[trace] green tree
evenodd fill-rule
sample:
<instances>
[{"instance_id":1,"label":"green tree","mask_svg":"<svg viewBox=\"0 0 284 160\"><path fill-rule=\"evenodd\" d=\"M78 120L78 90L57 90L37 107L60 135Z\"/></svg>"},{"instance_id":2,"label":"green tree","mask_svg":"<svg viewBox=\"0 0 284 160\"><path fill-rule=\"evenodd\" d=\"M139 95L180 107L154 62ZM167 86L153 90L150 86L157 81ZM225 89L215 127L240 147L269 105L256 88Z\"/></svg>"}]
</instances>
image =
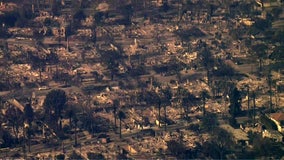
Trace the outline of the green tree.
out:
<instances>
[{"instance_id":1,"label":"green tree","mask_svg":"<svg viewBox=\"0 0 284 160\"><path fill-rule=\"evenodd\" d=\"M207 141L205 142L204 142L200 149L202 153L206 158L215 159L220 159L220 156L218 152L218 148L216 147L217 145L212 141Z\"/></svg>"},{"instance_id":2,"label":"green tree","mask_svg":"<svg viewBox=\"0 0 284 160\"><path fill-rule=\"evenodd\" d=\"M270 59L277 61L284 61L284 54L283 53L284 49L284 45L280 45L282 46L278 46L273 49L273 51L269 56Z\"/></svg>"},{"instance_id":3,"label":"green tree","mask_svg":"<svg viewBox=\"0 0 284 160\"><path fill-rule=\"evenodd\" d=\"M232 117L236 117L241 111L241 94L239 90L235 87L231 90L229 98L230 100L229 113L230 113Z\"/></svg>"},{"instance_id":4,"label":"green tree","mask_svg":"<svg viewBox=\"0 0 284 160\"><path fill-rule=\"evenodd\" d=\"M105 159L104 156L100 153L87 152L87 155L88 159L93 160L104 160Z\"/></svg>"},{"instance_id":5,"label":"green tree","mask_svg":"<svg viewBox=\"0 0 284 160\"><path fill-rule=\"evenodd\" d=\"M234 144L234 143L232 140L232 135L225 130L221 128L215 128L212 132L211 138L208 142L204 143L202 147L202 151L205 155L205 157L209 157L215 159L223 159L225 154L231 149Z\"/></svg>"},{"instance_id":6,"label":"green tree","mask_svg":"<svg viewBox=\"0 0 284 160\"><path fill-rule=\"evenodd\" d=\"M282 156L283 158L283 150L280 145L275 142L274 142L270 139L266 138L262 138L261 135L257 135L257 134L252 137L253 138L253 142L252 144L255 155L255 159L257 159L259 157L269 157L273 159L281 159Z\"/></svg>"},{"instance_id":7,"label":"green tree","mask_svg":"<svg viewBox=\"0 0 284 160\"><path fill-rule=\"evenodd\" d=\"M223 159L224 155L225 152L230 150L230 149L234 144L234 142L232 140L232 135L225 130L221 128L216 128L213 132L212 138L215 144L216 144L216 148L218 148L219 156L220 154L220 159Z\"/></svg>"},{"instance_id":8,"label":"green tree","mask_svg":"<svg viewBox=\"0 0 284 160\"><path fill-rule=\"evenodd\" d=\"M184 155L187 149L185 145L184 144L174 140L171 140L167 142L168 151L173 155L177 157L178 158L186 158L183 155L183 153Z\"/></svg>"},{"instance_id":9,"label":"green tree","mask_svg":"<svg viewBox=\"0 0 284 160\"><path fill-rule=\"evenodd\" d=\"M119 111L118 113L119 121L120 119L119 123L120 121L119 125L120 123L120 128L119 133L121 139L122 137L122 132L121 134L122 128L122 123L121 123L123 119L127 118L126 117L125 113L123 111Z\"/></svg>"},{"instance_id":10,"label":"green tree","mask_svg":"<svg viewBox=\"0 0 284 160\"><path fill-rule=\"evenodd\" d=\"M76 20L74 21L79 23L86 18L86 16L83 10L81 9L80 9L74 14L73 19Z\"/></svg>"},{"instance_id":11,"label":"green tree","mask_svg":"<svg viewBox=\"0 0 284 160\"><path fill-rule=\"evenodd\" d=\"M104 57L103 59L103 63L106 64L108 69L110 70L111 77L112 81L114 77L118 72L118 68L119 64L118 61L122 56L120 52L116 51L102 51L101 54L102 57ZM112 37L110 37L110 43L112 43Z\"/></svg>"},{"instance_id":12,"label":"green tree","mask_svg":"<svg viewBox=\"0 0 284 160\"><path fill-rule=\"evenodd\" d=\"M16 23L19 18L19 13L15 11L11 12L8 12L4 14L1 14L0 17L0 24L4 24L9 27L14 27Z\"/></svg>"},{"instance_id":13,"label":"green tree","mask_svg":"<svg viewBox=\"0 0 284 160\"><path fill-rule=\"evenodd\" d=\"M55 123L58 129L61 129L59 125L58 121L61 116L62 111L67 100L67 95L66 97L65 91L64 91L60 89L57 89L50 91L47 95L44 101L44 106L45 112L49 117L50 122L51 122Z\"/></svg>"},{"instance_id":14,"label":"green tree","mask_svg":"<svg viewBox=\"0 0 284 160\"><path fill-rule=\"evenodd\" d=\"M63 154L60 154L56 155L55 159L58 160L64 160L65 159L65 155Z\"/></svg>"},{"instance_id":15,"label":"green tree","mask_svg":"<svg viewBox=\"0 0 284 160\"><path fill-rule=\"evenodd\" d=\"M32 107L30 103L29 103L25 105L24 110L24 118L28 123L30 127L31 125L31 124L34 118L34 112Z\"/></svg>"}]
</instances>

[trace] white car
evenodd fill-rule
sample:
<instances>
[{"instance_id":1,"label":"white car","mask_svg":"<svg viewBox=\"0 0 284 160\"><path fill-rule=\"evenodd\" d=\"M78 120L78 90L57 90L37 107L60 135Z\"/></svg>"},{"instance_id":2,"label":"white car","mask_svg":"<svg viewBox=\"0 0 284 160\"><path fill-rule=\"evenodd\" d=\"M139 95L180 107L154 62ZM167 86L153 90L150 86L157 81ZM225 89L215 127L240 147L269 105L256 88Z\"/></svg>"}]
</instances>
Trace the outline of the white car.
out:
<instances>
[{"instance_id":1,"label":"white car","mask_svg":"<svg viewBox=\"0 0 284 160\"><path fill-rule=\"evenodd\" d=\"M43 87L39 87L38 90L47 90L51 88L47 86L41 86Z\"/></svg>"}]
</instances>

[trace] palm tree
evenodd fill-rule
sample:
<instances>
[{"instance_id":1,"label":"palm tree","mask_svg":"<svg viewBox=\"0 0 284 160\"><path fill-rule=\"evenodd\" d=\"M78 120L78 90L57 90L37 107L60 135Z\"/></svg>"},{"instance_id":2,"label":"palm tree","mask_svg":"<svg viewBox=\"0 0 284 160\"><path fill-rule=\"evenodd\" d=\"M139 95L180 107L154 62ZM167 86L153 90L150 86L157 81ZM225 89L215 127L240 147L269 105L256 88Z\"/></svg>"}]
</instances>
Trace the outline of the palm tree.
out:
<instances>
[{"instance_id":1,"label":"palm tree","mask_svg":"<svg viewBox=\"0 0 284 160\"><path fill-rule=\"evenodd\" d=\"M178 87L176 95L176 97L180 97L178 99L179 104L181 104L181 106L187 105L186 102L187 101L183 98L187 95L188 91L189 90L184 89L186 88ZM181 109L183 108L184 109L182 106ZM184 111L185 113L185 110Z\"/></svg>"},{"instance_id":2,"label":"palm tree","mask_svg":"<svg viewBox=\"0 0 284 160\"><path fill-rule=\"evenodd\" d=\"M29 126L31 126L31 124L34 118L34 112L32 107L30 103L29 103L25 105L24 110L24 117L27 122L28 122Z\"/></svg>"},{"instance_id":3,"label":"palm tree","mask_svg":"<svg viewBox=\"0 0 284 160\"><path fill-rule=\"evenodd\" d=\"M253 123L255 123L255 114L256 100L256 93L254 92L252 93L253 103Z\"/></svg>"},{"instance_id":4,"label":"palm tree","mask_svg":"<svg viewBox=\"0 0 284 160\"><path fill-rule=\"evenodd\" d=\"M159 126L160 128L160 123L161 117L160 112L161 114L161 105L162 103L161 98L157 93L153 91L148 91L150 92L146 92L146 98L145 96L146 102L150 105L156 105L158 108L158 116Z\"/></svg>"},{"instance_id":5,"label":"palm tree","mask_svg":"<svg viewBox=\"0 0 284 160\"><path fill-rule=\"evenodd\" d=\"M164 109L165 123L164 128L165 126L165 131L167 130L166 125L167 117L166 110L166 106L171 104L172 97L172 93L170 87L168 86L164 89L162 89L163 98L164 104Z\"/></svg>"},{"instance_id":6,"label":"palm tree","mask_svg":"<svg viewBox=\"0 0 284 160\"><path fill-rule=\"evenodd\" d=\"M119 101L118 100L114 100L113 103L113 109L114 123L114 128L116 129L117 128L116 121L117 108L119 107Z\"/></svg>"},{"instance_id":7,"label":"palm tree","mask_svg":"<svg viewBox=\"0 0 284 160\"><path fill-rule=\"evenodd\" d=\"M75 133L74 131L75 137L74 147L75 146L79 145L78 144L77 141L77 124L78 120L76 116L75 115L73 119L75 126L74 125Z\"/></svg>"},{"instance_id":8,"label":"palm tree","mask_svg":"<svg viewBox=\"0 0 284 160\"><path fill-rule=\"evenodd\" d=\"M210 96L207 90L202 90L201 93L201 95L200 95L202 99L203 104L202 107L203 112L203 116L205 116L206 112L206 108L205 107L206 103L206 99L210 97Z\"/></svg>"},{"instance_id":9,"label":"palm tree","mask_svg":"<svg viewBox=\"0 0 284 160\"><path fill-rule=\"evenodd\" d=\"M182 104L184 108L184 112L187 120L188 120L188 116L189 106L193 104L194 102L195 104L195 99L196 99L194 95L188 92L186 94L182 99Z\"/></svg>"},{"instance_id":10,"label":"palm tree","mask_svg":"<svg viewBox=\"0 0 284 160\"><path fill-rule=\"evenodd\" d=\"M56 124L57 129L59 129L61 130L60 126L58 123L58 121L61 115L61 113L64 108L64 106L67 100L67 97L64 90L56 89L57 90L53 90L48 93L44 101L44 108L46 113L48 114L50 122L52 122ZM53 115L54 119L52 117Z\"/></svg>"},{"instance_id":11,"label":"palm tree","mask_svg":"<svg viewBox=\"0 0 284 160\"><path fill-rule=\"evenodd\" d=\"M125 113L123 111L119 111L118 114L118 115L120 122L120 130L119 135L120 133L120 138L122 138L122 134L121 133L122 127L121 123L122 119L125 119L126 117Z\"/></svg>"},{"instance_id":12,"label":"palm tree","mask_svg":"<svg viewBox=\"0 0 284 160\"><path fill-rule=\"evenodd\" d=\"M161 113L160 115L161 111L161 100L159 96L157 103L158 109L158 117L159 125L158 123L159 127L161 127L160 122L161 124Z\"/></svg>"}]
</instances>

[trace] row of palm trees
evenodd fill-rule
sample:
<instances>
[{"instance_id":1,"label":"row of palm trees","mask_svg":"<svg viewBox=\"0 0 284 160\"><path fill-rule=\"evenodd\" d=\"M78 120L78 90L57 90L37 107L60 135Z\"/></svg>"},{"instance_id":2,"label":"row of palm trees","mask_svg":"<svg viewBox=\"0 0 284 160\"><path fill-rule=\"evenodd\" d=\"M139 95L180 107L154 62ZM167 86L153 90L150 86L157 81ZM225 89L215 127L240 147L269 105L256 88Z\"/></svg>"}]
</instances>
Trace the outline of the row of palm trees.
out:
<instances>
[{"instance_id":1,"label":"row of palm trees","mask_svg":"<svg viewBox=\"0 0 284 160\"><path fill-rule=\"evenodd\" d=\"M126 114L121 110L117 111L118 107L119 109L120 104L119 99L118 101L117 99L113 101L113 108L114 124L114 128L116 131L117 123L116 125L117 117L119 118L119 133L121 139L122 137L122 131L121 133L122 129L122 120L126 118Z\"/></svg>"},{"instance_id":2,"label":"row of palm trees","mask_svg":"<svg viewBox=\"0 0 284 160\"><path fill-rule=\"evenodd\" d=\"M148 106L149 105L153 105L157 107L158 111L158 115L157 120L159 121L158 126L161 127L161 122L167 123L167 106L175 105L174 104L176 101L178 105L180 105L183 110L186 119L188 119L189 108L190 106L194 106L198 100L195 95L194 95L187 90L187 89L180 87L177 90L177 91L174 98L173 95L171 88L167 86L167 87L163 88L158 91L150 90L152 91L146 91L145 95L145 100ZM116 99L117 100L113 100L112 109L113 107L114 127L116 130L117 126L117 119L119 119L119 130L120 138L122 137L121 134L122 124L121 122L126 118L126 114L120 109L120 101ZM202 103L202 110L204 117L206 113L205 105L206 107L206 101L210 96L208 91L206 90L202 90L200 94L201 99ZM164 117L162 120L161 111L162 107L164 111ZM165 132L167 130L167 126L165 123L164 128Z\"/></svg>"}]
</instances>

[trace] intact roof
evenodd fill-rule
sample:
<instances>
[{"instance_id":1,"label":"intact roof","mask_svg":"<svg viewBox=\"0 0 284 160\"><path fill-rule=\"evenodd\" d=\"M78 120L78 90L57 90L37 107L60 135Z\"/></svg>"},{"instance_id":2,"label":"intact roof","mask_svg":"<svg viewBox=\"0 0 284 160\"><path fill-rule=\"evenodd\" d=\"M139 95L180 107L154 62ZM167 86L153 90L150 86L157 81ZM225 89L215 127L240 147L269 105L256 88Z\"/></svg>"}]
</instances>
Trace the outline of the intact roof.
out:
<instances>
[{"instance_id":1,"label":"intact roof","mask_svg":"<svg viewBox=\"0 0 284 160\"><path fill-rule=\"evenodd\" d=\"M271 113L270 116L270 118L272 118L277 121L284 121L284 113Z\"/></svg>"}]
</instances>

